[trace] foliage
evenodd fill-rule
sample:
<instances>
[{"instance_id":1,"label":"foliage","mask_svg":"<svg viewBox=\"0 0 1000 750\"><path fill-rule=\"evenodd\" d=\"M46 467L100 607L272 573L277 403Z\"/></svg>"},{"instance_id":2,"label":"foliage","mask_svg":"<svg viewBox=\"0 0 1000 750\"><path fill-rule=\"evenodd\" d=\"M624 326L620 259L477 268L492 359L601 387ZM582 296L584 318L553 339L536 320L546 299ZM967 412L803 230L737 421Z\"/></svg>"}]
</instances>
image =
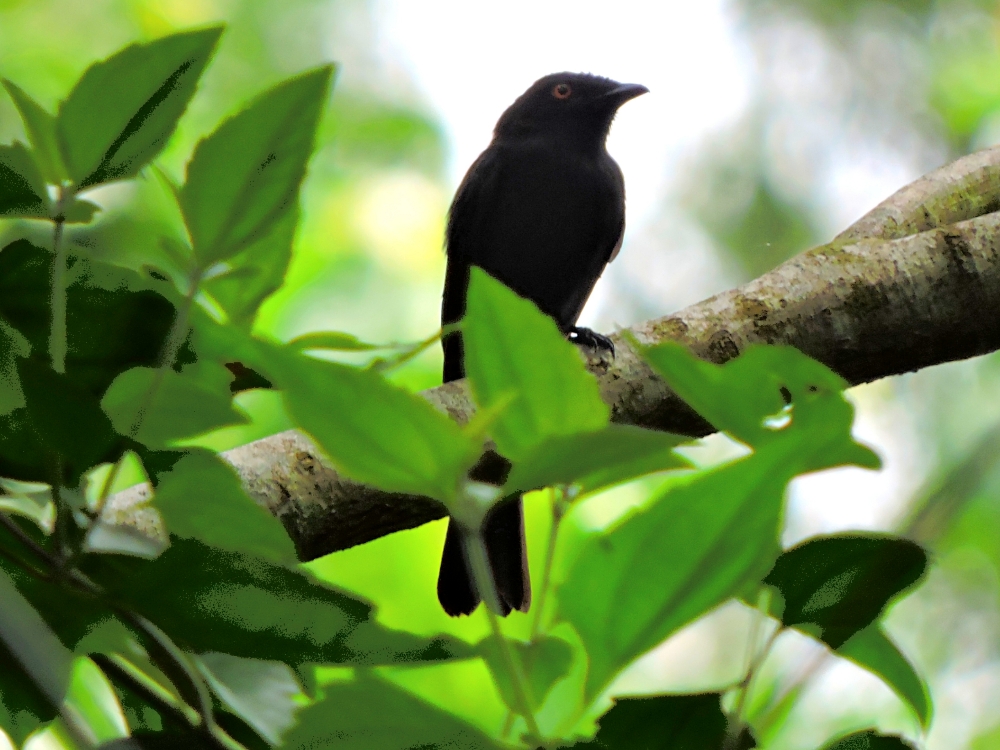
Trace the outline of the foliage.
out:
<instances>
[{"instance_id":1,"label":"foliage","mask_svg":"<svg viewBox=\"0 0 1000 750\"><path fill-rule=\"evenodd\" d=\"M0 512L0 723L16 744L50 721L80 747L108 739L110 747L532 747L543 746L745 748L756 746L745 708L752 682L778 632L801 629L883 678L926 724L931 711L926 687L878 624L888 604L920 578L927 560L918 545L863 534L820 538L783 553L779 544L785 488L797 475L848 464L877 468L878 458L850 436L853 413L840 378L791 348L753 347L725 366L703 362L679 346L635 347L680 396L749 454L719 465L698 468L674 451L687 438L612 424L595 380L552 321L483 272L473 271L464 331L468 379L481 415L461 427L383 374L437 337L361 366L317 359L310 350L372 351L350 333L326 332L283 344L252 333L259 306L279 285L289 262L298 196L332 78L330 67L305 72L268 89L200 142L189 162L185 184L171 188L189 241L171 251L173 268L133 262L131 271L63 242L66 222L95 220L92 205L79 196L98 184L138 176L166 145L211 55L221 30L213 27L133 46L89 68L54 115L12 82L5 84L25 122L31 145L15 143L0 153L0 214L51 223L52 250L21 238L0 250L0 472L19 499ZM184 441L243 418L233 402L233 369L277 391L296 427L308 434L344 475L383 489L432 497L473 531L467 551L486 602L495 599L477 529L494 501L509 491L552 488L552 524L528 637L515 638L486 607L491 633L477 642L387 628L367 601L314 578L295 563L293 545L278 521L253 502L224 460ZM773 624L773 636L726 693L619 698L608 711L601 699L616 676L654 646L728 600L743 596L773 603L756 616ZM390 678L403 665L476 661L487 665L492 689L509 708L509 721L488 731L409 693ZM564 522L578 517L599 490L656 472L672 472L659 490L605 527L579 531L575 550L565 544ZM148 503L167 531L153 540L106 518L106 503L127 462L138 459L154 490ZM505 488L484 487L467 478L489 439L513 466ZM49 508L29 514L28 486ZM868 734L860 740L876 748L900 741Z\"/></svg>"}]
</instances>

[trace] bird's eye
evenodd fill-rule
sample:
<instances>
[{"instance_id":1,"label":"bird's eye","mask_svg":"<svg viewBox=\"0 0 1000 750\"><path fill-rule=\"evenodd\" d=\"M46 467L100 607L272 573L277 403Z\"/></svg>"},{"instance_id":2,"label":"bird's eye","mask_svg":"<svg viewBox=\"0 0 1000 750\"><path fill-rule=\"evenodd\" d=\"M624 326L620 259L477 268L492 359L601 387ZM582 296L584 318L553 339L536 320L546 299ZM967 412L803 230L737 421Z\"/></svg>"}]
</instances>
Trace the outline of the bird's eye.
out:
<instances>
[{"instance_id":1,"label":"bird's eye","mask_svg":"<svg viewBox=\"0 0 1000 750\"><path fill-rule=\"evenodd\" d=\"M552 90L552 95L556 98L562 100L569 98L572 92L571 86L565 83L559 83Z\"/></svg>"}]
</instances>

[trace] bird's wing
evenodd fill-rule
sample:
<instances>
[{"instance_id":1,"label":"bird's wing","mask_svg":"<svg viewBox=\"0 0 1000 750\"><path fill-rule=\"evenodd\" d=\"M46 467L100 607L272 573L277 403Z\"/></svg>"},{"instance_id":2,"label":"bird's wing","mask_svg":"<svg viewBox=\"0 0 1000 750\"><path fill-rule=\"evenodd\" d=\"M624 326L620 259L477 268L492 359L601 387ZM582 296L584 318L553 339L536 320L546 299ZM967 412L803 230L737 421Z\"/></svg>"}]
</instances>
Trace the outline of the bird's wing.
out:
<instances>
[{"instance_id":1,"label":"bird's wing","mask_svg":"<svg viewBox=\"0 0 1000 750\"><path fill-rule=\"evenodd\" d=\"M448 259L444 288L442 297L441 322L445 325L459 321L465 313L471 263L470 256L473 249L464 247L455 239L480 236L480 229L485 219L482 211L491 209L494 202L491 198L498 186L498 165L494 151L487 148L470 168L458 189L449 210L445 236ZM463 346L459 334L451 334L443 339L444 359L444 382L464 378Z\"/></svg>"},{"instance_id":2,"label":"bird's wing","mask_svg":"<svg viewBox=\"0 0 1000 750\"><path fill-rule=\"evenodd\" d=\"M445 235L447 252L450 258L467 254L473 249L460 246L459 239L480 236L480 229L487 218L485 214L494 210L496 196L501 188L502 175L501 160L495 147L490 147L483 152L470 167L457 190L449 211Z\"/></svg>"},{"instance_id":3,"label":"bird's wing","mask_svg":"<svg viewBox=\"0 0 1000 750\"><path fill-rule=\"evenodd\" d=\"M611 209L617 213L617 221L609 224L617 227L616 234L607 240L612 242L606 263L612 262L617 256L621 249L624 236L625 224L624 199L625 192L623 175L617 163L608 156L609 166L621 197L620 201L609 202Z\"/></svg>"}]
</instances>

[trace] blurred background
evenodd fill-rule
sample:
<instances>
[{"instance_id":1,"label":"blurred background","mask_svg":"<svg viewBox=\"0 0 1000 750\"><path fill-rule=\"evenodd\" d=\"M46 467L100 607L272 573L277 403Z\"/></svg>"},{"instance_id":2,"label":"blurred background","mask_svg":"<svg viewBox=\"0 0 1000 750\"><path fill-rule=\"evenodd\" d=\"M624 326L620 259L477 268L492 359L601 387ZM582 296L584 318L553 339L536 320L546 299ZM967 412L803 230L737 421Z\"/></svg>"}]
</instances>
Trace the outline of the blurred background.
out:
<instances>
[{"instance_id":1,"label":"blurred background","mask_svg":"<svg viewBox=\"0 0 1000 750\"><path fill-rule=\"evenodd\" d=\"M330 60L341 66L303 195L303 217L286 286L264 306L258 330L283 339L313 330L344 330L375 342L423 339L436 329L444 265L442 235L449 199L468 165L489 141L492 125L503 109L537 77L560 70L585 71L647 85L652 92L621 109L608 145L624 170L628 192L628 227L624 249L599 284L581 322L603 331L660 316L752 278L801 250L825 241L908 181L968 151L1000 142L1000 6L993 0L717 0L653 2L397 0L0 0L0 72L52 109L87 65L128 43L219 20L229 24L220 47L160 166L179 181L194 144L253 95L285 76ZM853 389L858 435L885 459L881 473L847 469L798 480L791 490L785 542L789 545L814 533L855 528L897 530L931 548L936 563L923 585L890 613L889 630L931 685L937 713L924 745L932 750L995 750L1000 741L1000 358L993 356L935 368ZM792 633L782 637L758 684L751 714L767 749L809 750L837 732L870 725L920 739L918 725L892 693L874 678ZM432 595L443 525L436 523L321 559L311 569L377 601L384 622L430 633L445 630L473 638L486 633L482 620L450 621L438 609ZM719 688L742 670L748 615L732 604L682 632L622 676L615 692ZM179 226L163 182L152 174L132 184L103 188L91 197L106 209L95 227L73 229L72 243L113 262L127 246L156 261ZM481 663L396 671L399 684L496 732L506 714ZM252 391L239 397L253 422L207 436L201 443L224 449L285 428L288 423L272 394ZM419 390L439 383L440 355L435 349L395 374L400 383ZM612 491L592 504L592 519L642 500L656 479ZM24 136L12 104L0 96L0 143ZM544 530L544 504L529 504L529 541ZM718 437L699 450L706 461L730 450ZM0 243L35 229L0 222Z\"/></svg>"}]
</instances>

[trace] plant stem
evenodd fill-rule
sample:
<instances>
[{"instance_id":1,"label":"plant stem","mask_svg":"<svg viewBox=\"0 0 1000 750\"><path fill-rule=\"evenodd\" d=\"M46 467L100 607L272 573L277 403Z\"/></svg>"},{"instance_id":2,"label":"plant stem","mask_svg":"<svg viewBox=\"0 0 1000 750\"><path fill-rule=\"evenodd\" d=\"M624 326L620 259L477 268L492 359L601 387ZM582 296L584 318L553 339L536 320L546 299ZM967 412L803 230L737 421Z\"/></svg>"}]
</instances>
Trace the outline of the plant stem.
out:
<instances>
[{"instance_id":1,"label":"plant stem","mask_svg":"<svg viewBox=\"0 0 1000 750\"><path fill-rule=\"evenodd\" d=\"M500 609L499 599L490 569L486 547L479 529L474 531L468 530L463 534L464 546L477 590L484 602L486 614L512 684L518 712L524 717L528 730L534 739L541 740L541 733L532 710L527 680L522 668L508 641L502 632L497 614Z\"/></svg>"},{"instance_id":2,"label":"plant stem","mask_svg":"<svg viewBox=\"0 0 1000 750\"><path fill-rule=\"evenodd\" d=\"M171 327L167 335L160 355L159 364L134 420L128 431L128 437L135 438L166 376L167 371L172 367L187 336L190 312L204 274L200 269L193 273L189 281L189 288L181 304L178 308ZM124 456L121 456L115 463L102 485L101 491L95 504L94 517L99 518L107 499L122 469Z\"/></svg>"},{"instance_id":3,"label":"plant stem","mask_svg":"<svg viewBox=\"0 0 1000 750\"><path fill-rule=\"evenodd\" d=\"M112 602L105 602L124 621L145 634L174 666L190 685L198 699L198 710L205 725L205 729L221 746L235 750L241 750L242 746L234 740L215 722L211 696L196 668L191 664L187 655L159 627L137 612ZM46 564L53 577L82 593L102 601L107 598L103 589L84 574L73 568L64 567L61 560L32 539L11 519L4 513L0 511L0 523ZM164 670L170 677L170 671Z\"/></svg>"},{"instance_id":4,"label":"plant stem","mask_svg":"<svg viewBox=\"0 0 1000 750\"><path fill-rule=\"evenodd\" d=\"M746 704L752 682L767 658L773 645L784 629L780 625L773 630L761 648L754 653L761 623L766 620L766 609L769 593L763 592L760 603L763 610L755 621L752 630L750 642L751 655L745 675L737 687L738 692L737 702L731 715L726 739L723 750L734 750L736 741L746 724L745 715Z\"/></svg>"},{"instance_id":5,"label":"plant stem","mask_svg":"<svg viewBox=\"0 0 1000 750\"><path fill-rule=\"evenodd\" d=\"M65 364L67 349L67 293L66 289L67 257L63 241L64 227L64 204L68 194L60 187L58 201L55 208L53 239L53 253L50 296L51 321L49 341L49 353L52 369L59 374L65 373Z\"/></svg>"},{"instance_id":6,"label":"plant stem","mask_svg":"<svg viewBox=\"0 0 1000 750\"><path fill-rule=\"evenodd\" d=\"M51 577L33 564L21 558L21 556L11 550L0 547L0 555L14 565L39 580L50 581ZM16 539L31 550L37 556L39 547L4 510L0 510L0 525L13 535Z\"/></svg>"},{"instance_id":7,"label":"plant stem","mask_svg":"<svg viewBox=\"0 0 1000 750\"><path fill-rule=\"evenodd\" d=\"M458 329L458 324L449 324L429 337L414 344L405 345L403 352L390 359L383 359L379 358L372 361L369 366L373 371L384 372L399 367L420 354L446 335Z\"/></svg>"},{"instance_id":8,"label":"plant stem","mask_svg":"<svg viewBox=\"0 0 1000 750\"><path fill-rule=\"evenodd\" d=\"M553 494L552 509L552 522L548 539L539 596L536 602L530 633L530 641L535 642L541 632L544 608L547 599L555 550L560 523L565 513L565 494L562 487L554 487L550 490Z\"/></svg>"}]
</instances>

